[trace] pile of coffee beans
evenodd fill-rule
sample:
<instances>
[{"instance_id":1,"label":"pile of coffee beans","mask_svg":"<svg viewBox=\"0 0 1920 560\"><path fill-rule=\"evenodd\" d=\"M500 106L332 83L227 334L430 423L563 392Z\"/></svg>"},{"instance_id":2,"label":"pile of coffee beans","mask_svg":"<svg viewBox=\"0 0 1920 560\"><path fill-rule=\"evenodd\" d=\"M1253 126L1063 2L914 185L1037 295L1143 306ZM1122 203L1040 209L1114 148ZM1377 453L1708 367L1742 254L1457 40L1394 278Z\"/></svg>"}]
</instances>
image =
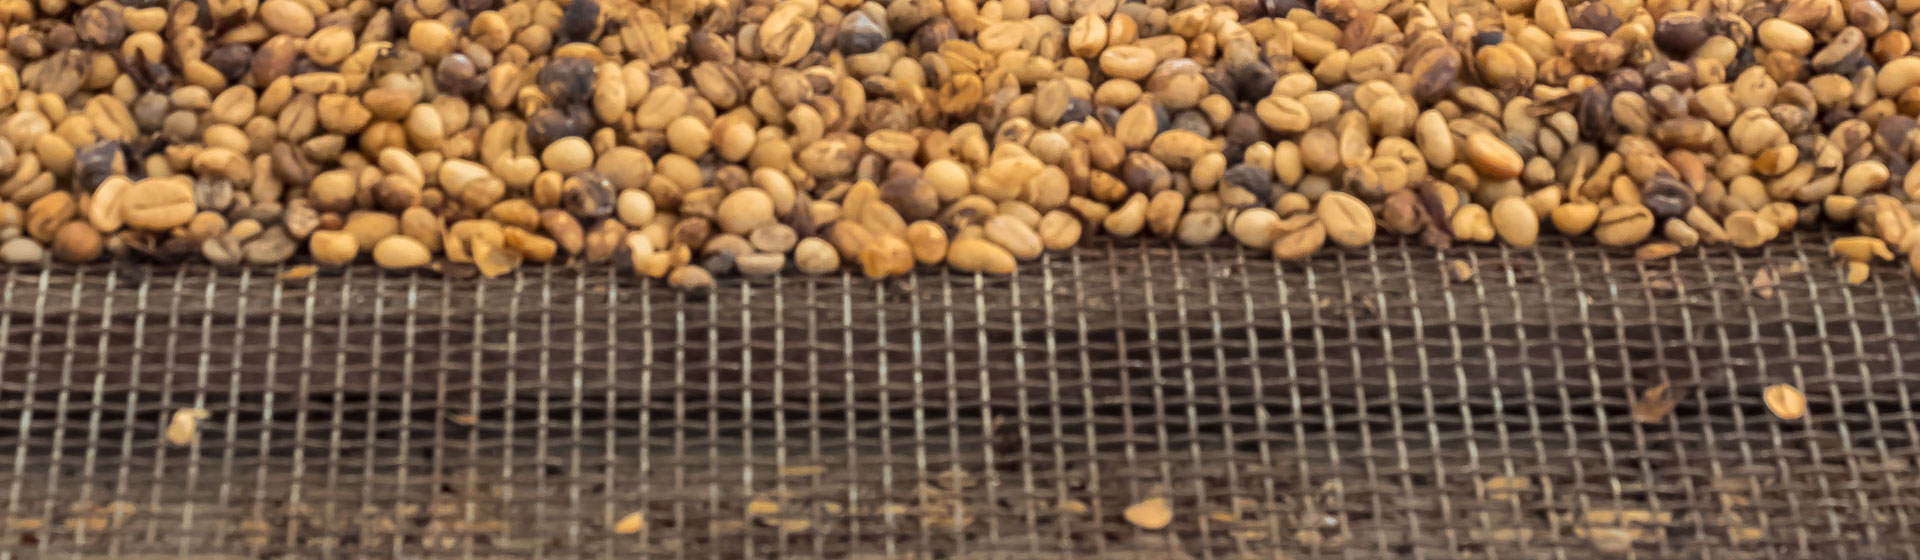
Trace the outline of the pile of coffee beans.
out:
<instances>
[{"instance_id":1,"label":"pile of coffee beans","mask_svg":"<svg viewBox=\"0 0 1920 560\"><path fill-rule=\"evenodd\" d=\"M1834 248L1863 280L1872 260L1916 261L1920 93L1919 4L1865 0L1319 0L411 0L0 0L6 48L0 90L0 262L125 258L261 265L296 259L333 267L366 260L393 269L429 267L451 274L498 276L529 263L609 263L686 288L709 287L716 276L858 271L877 279L940 264L965 272L1000 273L1093 235L1165 237L1187 245L1234 242L1290 260L1399 235L1434 247L1499 242L1523 248L1554 232L1661 258L1698 245L1755 248L1793 228L1853 227Z\"/></svg>"}]
</instances>

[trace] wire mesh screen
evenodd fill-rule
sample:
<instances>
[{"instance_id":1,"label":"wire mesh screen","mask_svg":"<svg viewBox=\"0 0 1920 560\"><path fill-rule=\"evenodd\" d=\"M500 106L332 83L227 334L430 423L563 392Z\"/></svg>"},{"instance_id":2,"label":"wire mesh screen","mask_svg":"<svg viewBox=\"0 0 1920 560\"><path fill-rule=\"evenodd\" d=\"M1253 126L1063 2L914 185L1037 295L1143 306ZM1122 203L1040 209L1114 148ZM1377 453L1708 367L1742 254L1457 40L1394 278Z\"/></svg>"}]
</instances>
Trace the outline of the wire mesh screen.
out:
<instances>
[{"instance_id":1,"label":"wire mesh screen","mask_svg":"<svg viewBox=\"0 0 1920 560\"><path fill-rule=\"evenodd\" d=\"M479 283L361 268L284 280L274 271L104 265L0 272L0 465L0 557L366 557L1279 558L1920 557L1920 424L1912 392L1920 382L1920 285L1889 265L1856 287L1825 253L1826 236L1803 232L1758 252L1699 251L1656 262L1558 240L1532 251L1479 246L1445 252L1387 244L1290 264L1228 248L1101 244L1053 255L1004 279L930 271L883 283L850 276L724 282L714 293L687 295L605 270L537 269ZM1770 413L1760 393L1774 383L1803 389L1809 412L1787 421ZM1678 403L1652 422L1634 419L1648 391L1665 384ZM208 411L181 433L179 409Z\"/></svg>"}]
</instances>

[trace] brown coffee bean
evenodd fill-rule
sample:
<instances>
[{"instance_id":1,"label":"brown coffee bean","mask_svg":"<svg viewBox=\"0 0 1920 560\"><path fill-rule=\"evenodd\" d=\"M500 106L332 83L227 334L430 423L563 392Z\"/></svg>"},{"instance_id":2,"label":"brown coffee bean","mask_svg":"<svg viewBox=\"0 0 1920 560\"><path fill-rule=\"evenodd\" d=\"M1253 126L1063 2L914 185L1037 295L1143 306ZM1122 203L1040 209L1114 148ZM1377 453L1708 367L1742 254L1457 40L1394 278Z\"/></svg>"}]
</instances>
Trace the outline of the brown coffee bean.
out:
<instances>
[{"instance_id":1,"label":"brown coffee bean","mask_svg":"<svg viewBox=\"0 0 1920 560\"><path fill-rule=\"evenodd\" d=\"M1669 53L1682 57L1690 55L1713 35L1707 20L1696 12L1682 10L1667 13L1661 17L1656 25L1653 38L1656 45Z\"/></svg>"},{"instance_id":2,"label":"brown coffee bean","mask_svg":"<svg viewBox=\"0 0 1920 560\"><path fill-rule=\"evenodd\" d=\"M1664 219L1683 216L1695 203L1693 190L1674 177L1665 173L1657 173L1642 188L1639 201L1648 208L1658 218Z\"/></svg>"},{"instance_id":3,"label":"brown coffee bean","mask_svg":"<svg viewBox=\"0 0 1920 560\"><path fill-rule=\"evenodd\" d=\"M60 227L55 233L50 247L54 258L63 262L78 263L90 262L98 258L102 252L103 241L98 231L89 224L81 221L71 221Z\"/></svg>"}]
</instances>

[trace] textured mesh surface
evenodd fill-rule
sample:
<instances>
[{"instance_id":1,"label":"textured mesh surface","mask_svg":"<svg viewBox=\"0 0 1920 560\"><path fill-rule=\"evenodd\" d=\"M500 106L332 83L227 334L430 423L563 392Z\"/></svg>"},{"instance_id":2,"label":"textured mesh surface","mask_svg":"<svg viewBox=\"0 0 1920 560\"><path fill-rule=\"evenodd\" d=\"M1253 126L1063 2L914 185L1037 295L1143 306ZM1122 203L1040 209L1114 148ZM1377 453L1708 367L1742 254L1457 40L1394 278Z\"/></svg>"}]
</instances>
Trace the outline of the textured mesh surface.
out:
<instances>
[{"instance_id":1,"label":"textured mesh surface","mask_svg":"<svg viewBox=\"0 0 1920 560\"><path fill-rule=\"evenodd\" d=\"M1049 257L1005 279L934 272L883 283L850 276L725 283L711 295L684 295L611 272L546 268L484 283L357 269L283 281L275 272L121 266L0 270L0 557L500 557L1151 558L1588 558L1625 546L1642 558L1920 557L1920 414L1920 287L1906 271L1882 265L1865 285L1847 286L1820 233L1800 233L1758 252L1699 251L1656 264L1556 239L1535 251L1480 247L1445 252L1388 244L1287 265L1231 248L1099 245ZM1804 388L1810 412L1791 422L1768 413L1760 392L1775 382ZM1645 390L1667 382L1679 404L1660 422L1636 423L1630 412ZM191 445L167 443L171 412L194 406L210 411ZM1128 505L1164 497L1172 525L1154 532L1127 523ZM646 528L616 535L620 519L639 512Z\"/></svg>"}]
</instances>

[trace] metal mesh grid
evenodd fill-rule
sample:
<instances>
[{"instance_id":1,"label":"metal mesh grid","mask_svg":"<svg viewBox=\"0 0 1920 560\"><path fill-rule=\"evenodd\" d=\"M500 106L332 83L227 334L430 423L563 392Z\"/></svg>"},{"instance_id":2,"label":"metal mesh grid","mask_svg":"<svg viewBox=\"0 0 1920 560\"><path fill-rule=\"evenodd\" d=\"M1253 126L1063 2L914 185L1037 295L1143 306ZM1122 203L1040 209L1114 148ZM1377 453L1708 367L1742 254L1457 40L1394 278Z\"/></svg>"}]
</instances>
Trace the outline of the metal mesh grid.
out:
<instances>
[{"instance_id":1,"label":"metal mesh grid","mask_svg":"<svg viewBox=\"0 0 1920 560\"><path fill-rule=\"evenodd\" d=\"M117 266L0 271L0 522L0 557L311 557L315 556L1001 558L1610 558L1609 542L1645 558L1920 557L1920 419L1911 394L1920 377L1920 284L1889 266L1858 287L1825 254L1826 235L1806 232L1757 252L1700 251L1653 263L1557 239L1535 251L1476 246L1444 252L1386 244L1291 265L1233 249L1107 244L1050 256L1006 279L927 271L902 281L874 282L851 276L723 283L712 295L685 295L611 272L545 268L479 283L364 269L283 281L274 272ZM1773 382L1804 388L1811 412L1792 422L1768 414L1759 392ZM1628 412L1644 390L1664 382L1682 399L1659 423L1635 423ZM1157 495L1170 503L1174 523L1165 531L1137 530L1122 518L1126 506ZM172 445L162 437L174 409L210 410L192 445ZM642 511L645 530L615 535L616 521ZM1452 273L1454 259L1476 271L1469 279Z\"/></svg>"}]
</instances>

